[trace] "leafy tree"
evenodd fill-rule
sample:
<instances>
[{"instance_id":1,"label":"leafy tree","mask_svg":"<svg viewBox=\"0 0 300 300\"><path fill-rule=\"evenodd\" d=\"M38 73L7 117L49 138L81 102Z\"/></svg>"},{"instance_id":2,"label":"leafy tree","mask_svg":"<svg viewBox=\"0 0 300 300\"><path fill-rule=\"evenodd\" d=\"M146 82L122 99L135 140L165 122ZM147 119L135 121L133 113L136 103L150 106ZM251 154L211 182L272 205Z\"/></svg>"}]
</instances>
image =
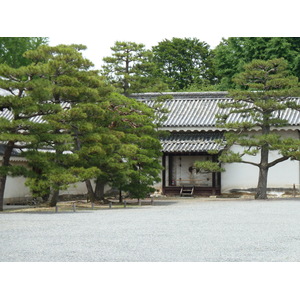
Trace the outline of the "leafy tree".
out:
<instances>
[{"instance_id":1,"label":"leafy tree","mask_svg":"<svg viewBox=\"0 0 300 300\"><path fill-rule=\"evenodd\" d=\"M280 163L289 159L300 159L300 141L295 139L281 136L277 131L272 130L272 128L279 128L288 124L287 120L283 119L281 112L287 109L296 110L300 110L300 105L291 97L300 95L300 90L297 77L288 74L288 62L283 59L274 59L269 61L258 60L254 60L250 63L245 65L245 71L235 76L234 81L241 88L236 90L231 91L230 94L233 100L219 106L225 109L223 114L218 116L220 126L231 130L227 133L225 133L226 147L219 158L219 162L224 163L238 162L255 166L259 168L259 175L256 195L256 199L267 199L267 184L268 172L270 168ZM279 156L275 160L270 161L269 155L271 151L277 152ZM246 156L259 156L258 162L248 161ZM231 149L233 145L240 145L239 152L235 152ZM243 122L233 121L238 118L244 120ZM259 132L254 131L253 128L258 128ZM198 167L202 167L199 162Z\"/></svg>"},{"instance_id":2,"label":"leafy tree","mask_svg":"<svg viewBox=\"0 0 300 300\"><path fill-rule=\"evenodd\" d=\"M192 84L201 87L214 83L214 73L212 61L212 53L207 43L202 42L195 38L191 39L192 38L174 38L170 40L165 39L156 46L153 47L154 61L157 65L158 69L157 74L173 91L177 91L189 88Z\"/></svg>"},{"instance_id":3,"label":"leafy tree","mask_svg":"<svg viewBox=\"0 0 300 300\"><path fill-rule=\"evenodd\" d=\"M235 87L235 84L232 79L237 74L243 71L243 65L250 62L254 59L268 60L278 58L283 58L288 61L289 65L288 67L292 72L292 74L300 78L299 67L298 69L300 58L299 54L300 50L300 38L278 37L231 37L227 39L223 39L221 43L213 50L214 54L214 65L220 89L225 90Z\"/></svg>"},{"instance_id":4,"label":"leafy tree","mask_svg":"<svg viewBox=\"0 0 300 300\"><path fill-rule=\"evenodd\" d=\"M102 73L107 77L108 81L118 88L119 92L127 96L132 93L138 92L155 91L160 91L165 89L168 87L161 82L159 78L154 76L155 72L155 65L152 61L152 51L146 50L144 45L131 42L123 42L117 41L111 49L113 51L112 56L103 58L104 63Z\"/></svg>"},{"instance_id":5,"label":"leafy tree","mask_svg":"<svg viewBox=\"0 0 300 300\"><path fill-rule=\"evenodd\" d=\"M0 37L0 64L6 64L13 68L17 68L23 66L30 65L30 60L22 55L27 51L35 49L39 46L43 44L48 44L48 38L40 37Z\"/></svg>"}]
</instances>

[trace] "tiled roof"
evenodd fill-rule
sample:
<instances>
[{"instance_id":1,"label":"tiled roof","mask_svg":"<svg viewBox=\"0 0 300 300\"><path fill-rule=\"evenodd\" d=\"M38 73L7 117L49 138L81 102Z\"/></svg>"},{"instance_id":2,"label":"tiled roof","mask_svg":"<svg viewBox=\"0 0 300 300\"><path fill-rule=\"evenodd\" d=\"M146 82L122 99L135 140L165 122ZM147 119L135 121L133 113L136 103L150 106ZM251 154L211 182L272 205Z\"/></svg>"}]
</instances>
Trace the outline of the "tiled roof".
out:
<instances>
[{"instance_id":1,"label":"tiled roof","mask_svg":"<svg viewBox=\"0 0 300 300\"><path fill-rule=\"evenodd\" d=\"M0 110L0 118L4 118L10 121L12 121L14 116L13 117L13 113L9 110L5 108L6 109ZM29 120L35 123L41 123L45 122L42 115L38 115L31 118ZM62 103L61 106L64 109L68 108L71 106L67 103Z\"/></svg>"},{"instance_id":2,"label":"tiled roof","mask_svg":"<svg viewBox=\"0 0 300 300\"><path fill-rule=\"evenodd\" d=\"M172 128L182 130L190 130L192 131L201 129L204 130L218 130L216 123L216 114L223 113L227 111L218 107L219 104L233 100L228 97L228 92L179 92L177 93L144 93L131 95L131 97L143 102L149 106L152 106L154 102L153 99L161 95L169 95L174 98L165 100L162 107L169 111L167 118L162 124L162 127L167 128ZM288 109L281 113L281 118L287 120L290 126L300 126L300 112L294 110ZM232 115L228 121L231 122L239 122L250 121L239 115ZM12 115L10 111L5 108L2 112L0 109L0 117L4 117L8 119L12 119ZM32 121L40 123L44 121L40 115L31 119ZM293 98L296 103L300 106L300 98ZM0 95L4 96L7 95L4 90L0 89ZM61 105L64 108L68 107L67 102Z\"/></svg>"},{"instance_id":3,"label":"tiled roof","mask_svg":"<svg viewBox=\"0 0 300 300\"><path fill-rule=\"evenodd\" d=\"M210 150L221 150L222 148L218 141L223 139L223 135L219 132L207 133L173 133L169 136L167 138L161 139L162 151L166 153L173 153L177 152L184 153L202 152L206 152Z\"/></svg>"},{"instance_id":4,"label":"tiled roof","mask_svg":"<svg viewBox=\"0 0 300 300\"><path fill-rule=\"evenodd\" d=\"M198 128L210 130L218 130L216 123L216 114L226 113L226 110L219 108L218 104L231 101L233 100L228 97L228 92L200 92L190 93L155 93L133 94L132 97L143 102L149 106L153 106L153 99L161 95L169 95L173 97L173 99L164 100L163 107L169 111L166 121L162 122L162 127L167 128L181 129L194 130ZM280 114L282 119L286 119L291 126L300 126L300 112L294 110L288 109ZM242 115L231 115L227 122L242 122L249 121L249 119L245 119ZM293 98L298 105L300 105L300 98Z\"/></svg>"}]
</instances>

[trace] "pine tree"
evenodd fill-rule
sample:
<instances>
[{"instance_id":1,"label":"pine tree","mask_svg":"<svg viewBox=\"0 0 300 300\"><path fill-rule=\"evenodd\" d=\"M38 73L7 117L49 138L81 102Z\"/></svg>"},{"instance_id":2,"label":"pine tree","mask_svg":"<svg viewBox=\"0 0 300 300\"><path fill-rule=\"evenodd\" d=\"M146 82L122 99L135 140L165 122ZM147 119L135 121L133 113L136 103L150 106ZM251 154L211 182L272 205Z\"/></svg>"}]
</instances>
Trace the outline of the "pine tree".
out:
<instances>
[{"instance_id":1,"label":"pine tree","mask_svg":"<svg viewBox=\"0 0 300 300\"><path fill-rule=\"evenodd\" d=\"M102 98L112 90L107 86L97 72L89 69L93 66L91 62L83 57L81 51L87 48L82 45L59 45L54 47L46 46L42 46L35 50L27 52L26 56L30 58L36 65L41 65L47 72L45 76L48 83L51 94L49 98L50 102L58 104L63 108L59 113L49 115L43 119L49 127L47 131L39 133L39 141L36 145L36 153L31 152L26 154L31 166L35 166L37 161L44 157L44 162L40 164L39 172L26 182L34 191L39 184L42 188L46 182L49 184L50 194L49 202L51 206L55 206L58 200L59 190L67 188L69 184L75 183L79 181L87 181L91 178L94 178L98 172L97 168L90 166L84 167L78 165L78 151L82 151L81 146L81 138L87 131L89 134L92 129L88 118L93 118L93 116L87 114L87 111L98 112L101 116L101 111L98 109L102 102ZM38 150L45 147L55 152L44 154ZM45 191L39 190L42 194Z\"/></svg>"},{"instance_id":2,"label":"pine tree","mask_svg":"<svg viewBox=\"0 0 300 300\"><path fill-rule=\"evenodd\" d=\"M300 159L300 141L292 138L284 137L272 129L282 127L288 125L287 120L282 118L282 112L288 109L293 110L300 110L300 103L296 102L294 97L300 95L300 90L297 77L289 75L288 68L288 63L283 59L274 59L269 61L259 60L254 60L245 66L245 71L237 75L234 80L236 84L241 88L234 90L229 93L233 100L219 106L224 109L224 113L218 116L220 126L230 130L225 136L226 142L226 148L219 157L220 163L228 163L235 162L249 164L258 167L259 171L259 175L256 195L255 199L267 199L267 182L269 169L277 164L289 159ZM271 151L276 151L280 155L277 159L270 161L269 155ZM250 160L246 160L247 155L254 156L259 155L259 162L254 162ZM241 146L240 152L234 152L230 147L234 145ZM243 122L235 122L235 115L243 119ZM260 131L252 131L257 128Z\"/></svg>"},{"instance_id":3,"label":"pine tree","mask_svg":"<svg viewBox=\"0 0 300 300\"><path fill-rule=\"evenodd\" d=\"M38 118L48 114L56 113L61 109L60 106L49 102L51 94L48 81L44 79L45 71L40 65L33 65L17 68L8 67L7 65L0 65L0 87L2 90L0 97L0 107L1 111L0 124L0 140L4 147L3 159L0 169L0 210L3 210L4 198L4 194L6 183L7 175L15 176L26 175L27 169L16 166L11 166L10 161L13 150L18 149L31 148L37 142L38 136L38 132L45 130L46 124L37 122Z\"/></svg>"},{"instance_id":4,"label":"pine tree","mask_svg":"<svg viewBox=\"0 0 300 300\"><path fill-rule=\"evenodd\" d=\"M111 49L113 51L112 56L103 58L104 63L102 72L104 76L106 76L109 82L117 88L119 92L127 96L132 93L153 91L158 92L167 89L167 85L162 82L159 78L155 76L156 71L156 66L153 62L153 53L145 48L145 45L132 42L123 42L117 41Z\"/></svg>"},{"instance_id":5,"label":"pine tree","mask_svg":"<svg viewBox=\"0 0 300 300\"><path fill-rule=\"evenodd\" d=\"M121 172L113 177L112 184L125 191L129 192L132 197L137 198L144 198L153 190L152 185L160 180L158 175L161 170L159 159L162 155L161 150L161 145L158 138L159 134L156 129L156 117L153 109L133 99L122 97L117 97L112 102L112 109L116 112L115 119L112 124L113 127L116 131L124 133L122 140L121 138L122 146L120 150L122 154Z\"/></svg>"},{"instance_id":6,"label":"pine tree","mask_svg":"<svg viewBox=\"0 0 300 300\"><path fill-rule=\"evenodd\" d=\"M154 112L151 108L135 100L116 93L111 93L101 107L103 113L91 116L92 110L89 114L89 123L93 129L88 133L82 134L81 143L82 148L78 153L80 163L86 166L96 166L99 170L94 191L90 186L89 191L90 199L97 200L104 200L104 187L107 183L120 190L126 191L139 189L141 191L133 196L145 197L144 196L154 182L159 180L158 175L161 169L158 160L161 155L161 146L157 137ZM136 182L136 174L140 174L140 180ZM146 178L141 181L141 174Z\"/></svg>"},{"instance_id":7,"label":"pine tree","mask_svg":"<svg viewBox=\"0 0 300 300\"><path fill-rule=\"evenodd\" d=\"M153 123L154 115L152 110L143 104L114 92L111 86L107 85L102 78L98 76L97 72L89 70L91 63L83 58L80 52L84 47L80 45L67 46L60 45L56 47L44 46L27 54L35 63L43 65L47 70L52 93L52 101L65 107L59 113L47 116L45 120L50 127L44 138L40 134L40 141L36 151L43 146L51 147L56 153L44 155L45 159L51 159L51 169L48 161L43 162L45 167L42 180L41 173L28 183L35 189L37 185L35 181L37 180L44 186L43 182L51 183L51 205L55 205L58 198L58 190L67 187L69 183L73 183L77 181L86 181L89 197L93 201L103 197L103 188L106 183L120 182L120 178L129 178L128 171L132 172L132 166L128 162L133 153L140 151L131 138L136 137L136 133L142 127L147 128L144 134L156 136ZM94 191L90 180L96 177L96 186ZM32 165L35 166L34 156L31 152ZM153 164L152 170L157 170L157 165ZM42 155L38 155L40 160Z\"/></svg>"}]
</instances>

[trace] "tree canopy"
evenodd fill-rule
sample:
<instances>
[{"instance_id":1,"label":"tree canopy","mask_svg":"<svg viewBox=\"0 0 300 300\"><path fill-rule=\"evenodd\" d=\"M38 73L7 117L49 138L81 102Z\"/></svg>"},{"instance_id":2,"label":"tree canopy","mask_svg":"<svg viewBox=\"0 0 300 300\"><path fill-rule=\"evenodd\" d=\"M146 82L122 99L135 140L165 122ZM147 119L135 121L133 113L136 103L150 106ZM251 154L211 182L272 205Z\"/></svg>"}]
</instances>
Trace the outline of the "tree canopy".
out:
<instances>
[{"instance_id":1,"label":"tree canopy","mask_svg":"<svg viewBox=\"0 0 300 300\"><path fill-rule=\"evenodd\" d=\"M292 73L294 75L300 78L299 68L300 52L300 38L284 37L231 37L227 39L223 39L219 45L213 50L214 56L214 66L220 89L225 90L235 87L235 84L233 80L233 76L243 71L243 65L250 62L254 59L267 60L278 58L284 58L288 63L288 68Z\"/></svg>"},{"instance_id":2,"label":"tree canopy","mask_svg":"<svg viewBox=\"0 0 300 300\"><path fill-rule=\"evenodd\" d=\"M131 42L116 42L112 49L112 56L104 58L104 64L102 72L112 84L119 88L120 92L127 95L134 92L169 91L191 91L226 90L236 87L232 77L243 71L243 66L255 59L268 60L278 58L284 58L288 63L288 68L294 76L300 77L300 38L294 37L232 37L222 40L215 49L211 49L207 43L196 38L174 38L170 40L166 39L153 46L151 50L147 50L144 45Z\"/></svg>"},{"instance_id":3,"label":"tree canopy","mask_svg":"<svg viewBox=\"0 0 300 300\"><path fill-rule=\"evenodd\" d=\"M22 55L27 51L35 49L39 46L43 44L48 44L48 38L42 37L0 37L0 64L6 64L11 67L16 68L30 64L30 60Z\"/></svg>"},{"instance_id":4,"label":"tree canopy","mask_svg":"<svg viewBox=\"0 0 300 300\"><path fill-rule=\"evenodd\" d=\"M174 38L170 40L165 39L152 48L154 56L153 60L157 65L158 76L168 85L171 90L176 91L185 89L193 85L200 87L214 83L214 74L212 60L212 54L209 46L206 42L202 42L195 38Z\"/></svg>"}]
</instances>

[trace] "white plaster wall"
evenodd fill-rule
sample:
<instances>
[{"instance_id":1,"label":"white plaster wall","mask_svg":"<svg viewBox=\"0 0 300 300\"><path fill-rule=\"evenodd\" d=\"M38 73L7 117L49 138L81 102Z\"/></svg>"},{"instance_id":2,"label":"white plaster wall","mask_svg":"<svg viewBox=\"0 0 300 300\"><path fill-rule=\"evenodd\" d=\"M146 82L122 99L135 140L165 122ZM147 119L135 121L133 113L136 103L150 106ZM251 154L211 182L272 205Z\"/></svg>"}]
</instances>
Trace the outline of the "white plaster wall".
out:
<instances>
[{"instance_id":1,"label":"white plaster wall","mask_svg":"<svg viewBox=\"0 0 300 300\"><path fill-rule=\"evenodd\" d=\"M62 190L60 191L60 195L71 195L82 194L86 194L87 192L87 190L85 182L79 182L75 184L71 184L67 190ZM92 179L91 182L94 188L94 183Z\"/></svg>"},{"instance_id":2,"label":"white plaster wall","mask_svg":"<svg viewBox=\"0 0 300 300\"><path fill-rule=\"evenodd\" d=\"M25 181L27 180L23 177L15 177L13 178L9 176L7 178L4 196L4 202L6 203L15 200L19 200L31 197L31 194L29 188L25 186ZM62 190L60 191L60 195L69 195L86 194L87 190L86 186L84 182L80 182L69 186L70 187L66 190ZM105 193L109 188L108 185L105 189ZM94 183L92 179L92 184L94 187Z\"/></svg>"},{"instance_id":3,"label":"white plaster wall","mask_svg":"<svg viewBox=\"0 0 300 300\"><path fill-rule=\"evenodd\" d=\"M8 176L6 182L5 190L4 195L4 199L11 198L21 198L28 197L30 196L30 192L28 188L28 187L25 186L25 178L23 177L17 177L11 178L13 177Z\"/></svg>"},{"instance_id":4,"label":"white plaster wall","mask_svg":"<svg viewBox=\"0 0 300 300\"><path fill-rule=\"evenodd\" d=\"M273 188L292 188L293 184L297 185L297 187L300 183L299 173L300 171L300 162L298 161L293 160L290 160L283 162L269 169L269 180L268 187Z\"/></svg>"},{"instance_id":5,"label":"white plaster wall","mask_svg":"<svg viewBox=\"0 0 300 300\"><path fill-rule=\"evenodd\" d=\"M76 195L87 194L87 188L85 182L79 182L75 184L71 184L67 190L62 190L60 191L60 195L67 195L65 194L72 195ZM107 184L104 188L104 193L109 192L107 191L111 190L111 186ZM93 188L95 188L95 183L93 179L92 178L91 183Z\"/></svg>"},{"instance_id":6,"label":"white plaster wall","mask_svg":"<svg viewBox=\"0 0 300 300\"><path fill-rule=\"evenodd\" d=\"M257 187L259 173L259 169L254 166L243 164L234 163L230 164L225 164L224 167L226 171L221 174L221 193L228 193L232 190L236 189L240 189L245 190L255 188ZM278 188L291 189L294 185L299 186L300 182L299 175L300 164L299 161L294 161L288 160L277 165L269 169L268 180L268 188Z\"/></svg>"}]
</instances>

